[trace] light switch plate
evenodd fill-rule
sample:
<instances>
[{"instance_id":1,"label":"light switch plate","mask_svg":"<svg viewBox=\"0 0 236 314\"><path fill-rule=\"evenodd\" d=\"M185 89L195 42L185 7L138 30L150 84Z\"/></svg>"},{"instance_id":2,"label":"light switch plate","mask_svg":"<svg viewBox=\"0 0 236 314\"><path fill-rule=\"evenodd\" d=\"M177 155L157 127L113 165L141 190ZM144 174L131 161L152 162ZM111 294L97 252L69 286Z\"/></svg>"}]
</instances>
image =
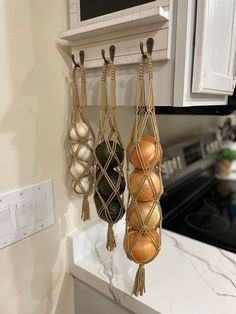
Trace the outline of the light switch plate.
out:
<instances>
[{"instance_id":1,"label":"light switch plate","mask_svg":"<svg viewBox=\"0 0 236 314\"><path fill-rule=\"evenodd\" d=\"M53 200L53 192L51 179L47 181L29 186L6 193L0 195L0 249L1 249L15 242L31 235L45 229L54 224L55 220Z\"/></svg>"}]
</instances>

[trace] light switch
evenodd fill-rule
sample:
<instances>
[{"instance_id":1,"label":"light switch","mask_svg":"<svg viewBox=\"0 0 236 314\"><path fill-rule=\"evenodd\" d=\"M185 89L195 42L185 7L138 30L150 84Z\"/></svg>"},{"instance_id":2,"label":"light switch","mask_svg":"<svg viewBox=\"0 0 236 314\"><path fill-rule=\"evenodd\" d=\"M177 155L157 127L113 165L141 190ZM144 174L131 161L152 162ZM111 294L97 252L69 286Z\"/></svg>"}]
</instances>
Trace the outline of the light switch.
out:
<instances>
[{"instance_id":1,"label":"light switch","mask_svg":"<svg viewBox=\"0 0 236 314\"><path fill-rule=\"evenodd\" d=\"M34 223L35 211L34 207L32 203L30 204L29 200L23 200L16 203L16 212L18 224L19 228L23 228L31 225Z\"/></svg>"},{"instance_id":2,"label":"light switch","mask_svg":"<svg viewBox=\"0 0 236 314\"><path fill-rule=\"evenodd\" d=\"M0 195L0 249L1 249L13 243L45 229L54 224L54 214L52 181L50 180L44 182L25 187L9 192Z\"/></svg>"},{"instance_id":3,"label":"light switch","mask_svg":"<svg viewBox=\"0 0 236 314\"><path fill-rule=\"evenodd\" d=\"M11 221L10 210L9 205L8 207L0 208L0 237L3 237L7 235L12 232L12 225Z\"/></svg>"},{"instance_id":4,"label":"light switch","mask_svg":"<svg viewBox=\"0 0 236 314\"><path fill-rule=\"evenodd\" d=\"M47 218L48 214L48 208L46 195L36 195L35 199L36 209L36 220L37 222L46 218Z\"/></svg>"}]
</instances>

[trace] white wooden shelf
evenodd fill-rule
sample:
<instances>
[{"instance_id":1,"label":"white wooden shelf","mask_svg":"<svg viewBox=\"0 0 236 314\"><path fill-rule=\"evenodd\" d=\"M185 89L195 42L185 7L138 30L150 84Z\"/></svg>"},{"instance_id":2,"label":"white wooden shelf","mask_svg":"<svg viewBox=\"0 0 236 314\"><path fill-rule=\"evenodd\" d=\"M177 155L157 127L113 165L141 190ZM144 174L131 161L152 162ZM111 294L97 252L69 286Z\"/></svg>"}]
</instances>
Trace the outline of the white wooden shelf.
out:
<instances>
[{"instance_id":1,"label":"white wooden shelf","mask_svg":"<svg viewBox=\"0 0 236 314\"><path fill-rule=\"evenodd\" d=\"M156 23L168 21L169 16L169 12L160 6L152 6L154 7L138 12L136 12L101 21L91 21L88 25L87 21L81 22L79 28L69 30L61 33L60 38L73 42L77 41L81 39L103 35L112 32L122 31L126 30L130 28L135 28Z\"/></svg>"},{"instance_id":2,"label":"white wooden shelf","mask_svg":"<svg viewBox=\"0 0 236 314\"><path fill-rule=\"evenodd\" d=\"M75 6L74 0L71 0L71 10L70 14L72 29L60 33L60 38L71 42L72 52L78 61L78 53L82 48L85 52L85 60L87 68L93 68L100 67L103 62L101 56L101 49L108 51L110 45L113 44L116 46L116 64L128 64L140 62L140 54L139 45L140 41L146 42L147 38L152 37L154 40L154 47L152 56L154 61L159 60L166 60L170 58L171 29L172 25L171 17L172 7L172 0L157 0L152 2L116 12L84 21L79 21L80 17L79 8Z\"/></svg>"}]
</instances>

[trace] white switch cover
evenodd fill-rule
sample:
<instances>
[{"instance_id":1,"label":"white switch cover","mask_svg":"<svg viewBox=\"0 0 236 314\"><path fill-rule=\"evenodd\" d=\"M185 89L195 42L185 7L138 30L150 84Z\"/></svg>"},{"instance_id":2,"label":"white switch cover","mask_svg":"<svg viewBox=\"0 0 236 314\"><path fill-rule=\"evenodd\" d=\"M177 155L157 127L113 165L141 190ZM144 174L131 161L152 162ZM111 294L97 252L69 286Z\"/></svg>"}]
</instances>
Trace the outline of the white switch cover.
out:
<instances>
[{"instance_id":1,"label":"white switch cover","mask_svg":"<svg viewBox=\"0 0 236 314\"><path fill-rule=\"evenodd\" d=\"M8 206L6 207L0 208L0 237L3 237L10 233L12 229L11 217L10 212L10 207Z\"/></svg>"},{"instance_id":2,"label":"white switch cover","mask_svg":"<svg viewBox=\"0 0 236 314\"><path fill-rule=\"evenodd\" d=\"M54 224L55 219L54 212L52 182L51 180L30 186L0 195L0 249L5 247L15 242L42 230Z\"/></svg>"},{"instance_id":3,"label":"white switch cover","mask_svg":"<svg viewBox=\"0 0 236 314\"><path fill-rule=\"evenodd\" d=\"M30 204L29 199L27 199L17 202L16 203L16 211L17 223L19 228L23 228L31 225L34 224L34 218L35 214L34 203Z\"/></svg>"}]
</instances>

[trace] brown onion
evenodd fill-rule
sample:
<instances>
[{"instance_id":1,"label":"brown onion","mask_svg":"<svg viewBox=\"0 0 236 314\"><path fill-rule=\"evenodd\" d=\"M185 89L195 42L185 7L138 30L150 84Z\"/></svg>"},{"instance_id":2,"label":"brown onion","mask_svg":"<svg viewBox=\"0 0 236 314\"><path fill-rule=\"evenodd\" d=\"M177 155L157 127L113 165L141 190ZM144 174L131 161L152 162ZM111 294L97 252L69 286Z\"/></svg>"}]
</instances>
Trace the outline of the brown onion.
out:
<instances>
[{"instance_id":1,"label":"brown onion","mask_svg":"<svg viewBox=\"0 0 236 314\"><path fill-rule=\"evenodd\" d=\"M127 210L127 219L132 228L136 230L140 230L141 229L143 225L149 229L153 229L159 224L161 217L161 211L159 203L158 204L155 200L154 202L136 202L138 203L133 202L131 203Z\"/></svg>"},{"instance_id":2,"label":"brown onion","mask_svg":"<svg viewBox=\"0 0 236 314\"><path fill-rule=\"evenodd\" d=\"M146 263L150 261L155 257L158 252L160 244L159 242L160 238L159 235L156 230L153 229L148 231L145 235L141 233L140 235L138 231L131 231L129 232L125 235L123 243L124 249L129 259L133 260L137 263Z\"/></svg>"},{"instance_id":3,"label":"brown onion","mask_svg":"<svg viewBox=\"0 0 236 314\"><path fill-rule=\"evenodd\" d=\"M130 191L133 195L134 199L138 201L145 202L152 201L156 199L161 195L162 191L162 186L159 178L155 172L149 171L146 172L142 170L136 169L129 176L129 187Z\"/></svg>"},{"instance_id":4,"label":"brown onion","mask_svg":"<svg viewBox=\"0 0 236 314\"><path fill-rule=\"evenodd\" d=\"M161 147L156 141L154 137L147 135L149 136L142 136L139 143L138 144L134 146L134 142L131 140L127 148L127 156L129 156L129 160L131 164L133 164L136 168L141 169L147 169L157 164L160 159L162 155L162 152Z\"/></svg>"}]
</instances>

